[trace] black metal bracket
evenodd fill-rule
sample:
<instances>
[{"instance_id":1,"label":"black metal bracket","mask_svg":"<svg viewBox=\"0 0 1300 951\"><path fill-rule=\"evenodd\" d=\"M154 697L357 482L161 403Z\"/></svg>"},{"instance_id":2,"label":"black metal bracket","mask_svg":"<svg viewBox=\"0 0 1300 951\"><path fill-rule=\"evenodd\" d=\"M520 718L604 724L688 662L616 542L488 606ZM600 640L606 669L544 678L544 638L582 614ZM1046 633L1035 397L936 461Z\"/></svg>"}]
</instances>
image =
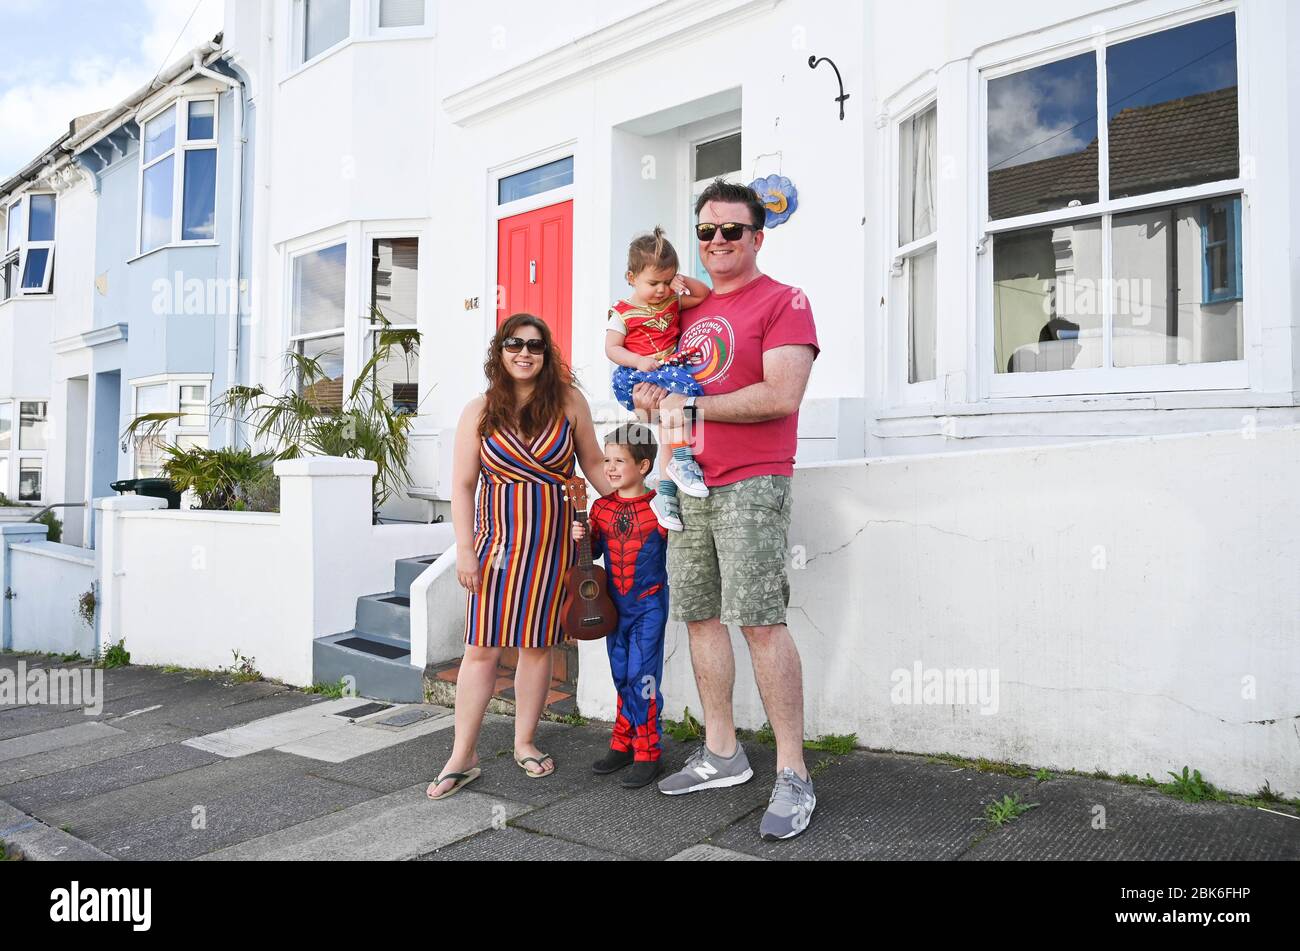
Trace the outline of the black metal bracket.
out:
<instances>
[{"instance_id":1,"label":"black metal bracket","mask_svg":"<svg viewBox=\"0 0 1300 951\"><path fill-rule=\"evenodd\" d=\"M815 69L822 62L829 63L834 71L836 76L840 95L836 97L835 101L839 103L839 119L843 121L845 117L844 102L851 96L845 92L841 75L837 67L832 60L827 57L821 57L819 58L814 55L810 55L808 59L808 64L811 69Z\"/></svg>"}]
</instances>

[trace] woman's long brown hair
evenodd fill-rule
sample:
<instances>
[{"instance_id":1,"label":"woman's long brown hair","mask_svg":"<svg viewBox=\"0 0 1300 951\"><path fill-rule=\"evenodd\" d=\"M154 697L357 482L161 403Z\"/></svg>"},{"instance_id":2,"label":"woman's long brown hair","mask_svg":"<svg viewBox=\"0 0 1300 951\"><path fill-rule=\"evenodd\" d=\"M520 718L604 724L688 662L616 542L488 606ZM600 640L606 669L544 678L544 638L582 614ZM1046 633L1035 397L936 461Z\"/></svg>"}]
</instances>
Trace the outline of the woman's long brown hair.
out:
<instances>
[{"instance_id":1,"label":"woman's long brown hair","mask_svg":"<svg viewBox=\"0 0 1300 951\"><path fill-rule=\"evenodd\" d=\"M488 384L485 394L485 405L479 421L478 433L483 438L498 430L514 431L527 440L534 439L564 412L565 398L574 381L572 372L555 345L550 329L544 321L532 314L518 313L509 317L498 329L489 346L484 364L484 371ZM532 395L516 415L514 381L503 364L502 342L525 326L535 327L546 345L542 368L536 377Z\"/></svg>"}]
</instances>

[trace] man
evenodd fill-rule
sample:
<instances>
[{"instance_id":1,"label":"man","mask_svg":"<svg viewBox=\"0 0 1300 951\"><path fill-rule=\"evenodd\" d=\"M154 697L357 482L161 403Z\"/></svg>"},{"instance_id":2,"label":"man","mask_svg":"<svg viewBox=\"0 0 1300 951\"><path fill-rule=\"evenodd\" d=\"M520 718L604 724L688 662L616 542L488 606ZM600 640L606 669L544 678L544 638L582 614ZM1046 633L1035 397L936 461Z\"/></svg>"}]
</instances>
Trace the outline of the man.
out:
<instances>
[{"instance_id":1,"label":"man","mask_svg":"<svg viewBox=\"0 0 1300 951\"><path fill-rule=\"evenodd\" d=\"M750 188L716 179L700 196L695 207L700 257L713 282L713 293L684 319L679 350L700 346L705 360L695 371L705 395L691 399L644 383L633 392L638 409L656 409L671 422L681 415L694 424L696 458L704 473L708 498L682 497L683 531L670 533L668 566L673 618L687 622L693 668L704 711L706 740L689 758L684 769L658 783L660 791L671 796L748 782L754 773L736 736L733 715L734 658L727 624L738 623L750 650L755 676L777 744L777 779L759 831L764 839L789 839L805 830L815 806L813 787L803 757L803 696L800 658L785 623L789 592L786 561L798 412L818 347L812 312L802 292L761 274L756 259L764 240L765 208Z\"/></svg>"}]
</instances>

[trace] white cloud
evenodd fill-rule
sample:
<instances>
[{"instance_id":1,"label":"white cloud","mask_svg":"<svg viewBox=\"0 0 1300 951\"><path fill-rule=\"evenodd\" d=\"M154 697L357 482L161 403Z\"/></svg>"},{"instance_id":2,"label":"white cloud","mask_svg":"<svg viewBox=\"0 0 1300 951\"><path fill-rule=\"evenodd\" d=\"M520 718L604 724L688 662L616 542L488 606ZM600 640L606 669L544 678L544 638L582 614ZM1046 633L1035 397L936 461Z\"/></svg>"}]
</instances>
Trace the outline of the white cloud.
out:
<instances>
[{"instance_id":1,"label":"white cloud","mask_svg":"<svg viewBox=\"0 0 1300 951\"><path fill-rule=\"evenodd\" d=\"M1095 116L1095 100L1088 101L1087 96L1095 96L1095 86L1081 81L1082 77L1053 75L1039 70L1028 70L990 83L988 113L989 154L991 167L1003 168L1082 150L1092 138L1095 129L1089 124L1076 126L1081 118ZM1053 122L1043 118L1049 104L1058 116Z\"/></svg>"},{"instance_id":2,"label":"white cloud","mask_svg":"<svg viewBox=\"0 0 1300 951\"><path fill-rule=\"evenodd\" d=\"M162 67L185 55L189 50L220 32L223 9L222 0L202 0L196 11L193 3L173 0L143 0L149 23L133 53L119 58L91 57L64 64L58 73L36 73L19 77L0 92L0 181L31 161L67 130L68 123L76 117L111 107L148 81ZM191 12L195 11L190 24L181 31Z\"/></svg>"}]
</instances>

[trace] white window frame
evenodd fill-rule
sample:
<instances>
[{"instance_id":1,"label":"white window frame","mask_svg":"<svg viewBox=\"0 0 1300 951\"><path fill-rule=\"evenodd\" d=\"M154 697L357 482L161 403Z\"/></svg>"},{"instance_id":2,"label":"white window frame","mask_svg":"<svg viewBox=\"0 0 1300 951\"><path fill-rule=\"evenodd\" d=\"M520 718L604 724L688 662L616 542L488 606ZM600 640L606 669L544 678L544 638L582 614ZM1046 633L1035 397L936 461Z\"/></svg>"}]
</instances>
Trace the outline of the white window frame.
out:
<instances>
[{"instance_id":1,"label":"white window frame","mask_svg":"<svg viewBox=\"0 0 1300 951\"><path fill-rule=\"evenodd\" d=\"M426 261L429 247L421 228L397 228L380 230L365 230L362 236L364 255L358 255L362 258L360 280L364 305L363 324L363 355L359 366L374 356L376 335L384 329L397 330L419 330L419 315L424 313ZM392 323L387 327L371 319L371 303L373 295L373 275L370 264L374 241L387 239L413 239L418 241L417 262L417 320L407 323ZM352 384L352 379L345 372L345 392Z\"/></svg>"},{"instance_id":2,"label":"white window frame","mask_svg":"<svg viewBox=\"0 0 1300 951\"><path fill-rule=\"evenodd\" d=\"M32 398L14 397L11 402L13 409L11 440L11 447L8 451L11 469L10 476L13 492L7 494L15 503L41 505L46 503L48 494L47 490L49 473L49 437L47 432L46 447L42 449L29 449L22 446L21 434L22 426L22 403L45 403L45 424L49 427L51 401L48 397ZM25 459L39 459L41 463L41 493L38 499L20 499L22 461Z\"/></svg>"},{"instance_id":3,"label":"white window frame","mask_svg":"<svg viewBox=\"0 0 1300 951\"><path fill-rule=\"evenodd\" d=\"M186 156L189 151L217 150L220 133L220 94L201 94L175 98L137 119L140 137L137 188L136 240L136 257L170 247L189 246L208 246L217 244L215 226L220 214L220 167L214 168L213 205L214 234L212 238L183 239L184 199ZM173 155L172 208L171 233L169 241L153 248L145 249L143 244L144 206L144 176L148 169L168 158ZM162 116L169 110L175 110L175 140L171 149L146 162L144 137L146 124ZM213 127L211 139L191 139L189 135L189 104L197 101L209 101L213 103Z\"/></svg>"},{"instance_id":4,"label":"white window frame","mask_svg":"<svg viewBox=\"0 0 1300 951\"><path fill-rule=\"evenodd\" d=\"M418 27L380 27L380 7L382 0L365 0L366 36L377 39L426 38L435 35L434 19L436 12L436 3L432 0L424 0L424 22Z\"/></svg>"},{"instance_id":5,"label":"white window frame","mask_svg":"<svg viewBox=\"0 0 1300 951\"><path fill-rule=\"evenodd\" d=\"M885 159L891 172L886 179L889 190L887 200L890 210L886 226L889 230L887 245L892 249L883 285L886 290L886 335L889 358L886 378L892 382L891 389L895 401L911 403L936 401L940 396L939 380L941 369L939 356L940 338L944 331L941 307L936 314L935 339L935 379L909 383L909 366L911 303L911 263L917 256L933 251L936 256L936 285L941 281L938 256L941 226L937 171L934 227L929 235L904 244L899 243L901 218L900 193L903 170L901 166L901 136L903 126L931 108L936 109L936 135L938 135L938 96L936 88L931 87L908 102L891 120L886 145L888 153ZM901 292L895 293L895 282L901 282ZM941 298L936 289L936 307Z\"/></svg>"},{"instance_id":6,"label":"white window frame","mask_svg":"<svg viewBox=\"0 0 1300 951\"><path fill-rule=\"evenodd\" d=\"M205 395L204 400L206 406L210 407L212 394L213 376L211 373L159 374L129 380L132 419L141 415L138 404L140 388L162 384L167 386L166 412L181 412L180 390L182 386L203 386ZM211 436L211 412L204 415L206 422L200 426L182 426L179 419L170 420L156 432L156 438L164 442L175 442L183 436L207 439ZM137 444L133 438L130 442L129 464L132 479L137 477Z\"/></svg>"},{"instance_id":7,"label":"white window frame","mask_svg":"<svg viewBox=\"0 0 1300 951\"><path fill-rule=\"evenodd\" d=\"M12 286L6 286L4 295L0 300L8 300L29 296L45 296L51 294L58 228L58 197L54 191L38 190L21 194L7 206L5 225L5 248L0 254L0 264L14 264L16 268ZM49 196L54 199L54 229L55 239L38 241L30 239L31 217L31 198L36 195ZM28 288L23 286L29 251L47 249L48 253L39 286ZM20 217L20 226L17 246L8 247L9 224L16 210Z\"/></svg>"},{"instance_id":8,"label":"white window frame","mask_svg":"<svg viewBox=\"0 0 1300 951\"><path fill-rule=\"evenodd\" d=\"M1258 300L1251 250L1250 204L1253 190L1251 180L1243 177L1116 199L1109 198L1106 47L1225 14L1234 14L1236 31L1238 143L1239 161L1250 154L1248 60L1242 5L1228 1L1098 32L1092 22L1071 25L1075 38L1007 60L990 51L973 63L978 94L975 174L978 199L977 294L980 393L983 399L1249 388L1247 359L1210 363L1112 367L1113 301L1109 293L1102 294L1103 367L1097 368L996 374L994 365L993 236L1024 229L1084 220L1102 219L1102 288L1111 288L1111 226L1114 216L1125 212L1201 201L1229 195L1240 195L1242 203L1242 252L1243 290L1246 301ZM989 81L1088 52L1097 57L1098 172L1098 202L996 221L989 221L987 128ZM1248 351L1254 308L1242 303L1243 336Z\"/></svg>"},{"instance_id":9,"label":"white window frame","mask_svg":"<svg viewBox=\"0 0 1300 951\"><path fill-rule=\"evenodd\" d=\"M355 332L348 332L349 325L357 322L348 319L348 313L356 313L352 304L358 283L353 271L358 255L355 234L337 230L306 243L296 244L285 255L284 300L285 338L288 342L288 350L298 353L299 345L306 341L335 337L340 340L340 354L343 360L345 398L357 365L352 354L358 349ZM294 270L297 260L312 253L340 246L345 247L344 276L344 300L343 317L339 327L305 333L295 333ZM286 383L296 393L300 387L300 381L295 379ZM368 287L363 318L369 324Z\"/></svg>"},{"instance_id":10,"label":"white window frame","mask_svg":"<svg viewBox=\"0 0 1300 951\"><path fill-rule=\"evenodd\" d=\"M731 176L744 184L744 140L741 110L731 110L726 113L705 118L680 127L678 131L681 141L678 154L679 188L683 200L679 200L680 217L677 223L678 247L684 270L690 276L701 279L699 272L704 267L699 261L698 247L699 243L694 230L695 223L694 206L697 199L713 179L697 179L695 163L697 147L737 134L741 135L741 168L724 173L724 177Z\"/></svg>"},{"instance_id":11,"label":"white window frame","mask_svg":"<svg viewBox=\"0 0 1300 951\"><path fill-rule=\"evenodd\" d=\"M343 38L310 58L306 58L306 0L294 0L290 5L290 29L288 34L291 38L291 45L288 54L287 73L291 73L316 63L352 42L356 36L357 3L352 0L348 1L348 31Z\"/></svg>"}]
</instances>

